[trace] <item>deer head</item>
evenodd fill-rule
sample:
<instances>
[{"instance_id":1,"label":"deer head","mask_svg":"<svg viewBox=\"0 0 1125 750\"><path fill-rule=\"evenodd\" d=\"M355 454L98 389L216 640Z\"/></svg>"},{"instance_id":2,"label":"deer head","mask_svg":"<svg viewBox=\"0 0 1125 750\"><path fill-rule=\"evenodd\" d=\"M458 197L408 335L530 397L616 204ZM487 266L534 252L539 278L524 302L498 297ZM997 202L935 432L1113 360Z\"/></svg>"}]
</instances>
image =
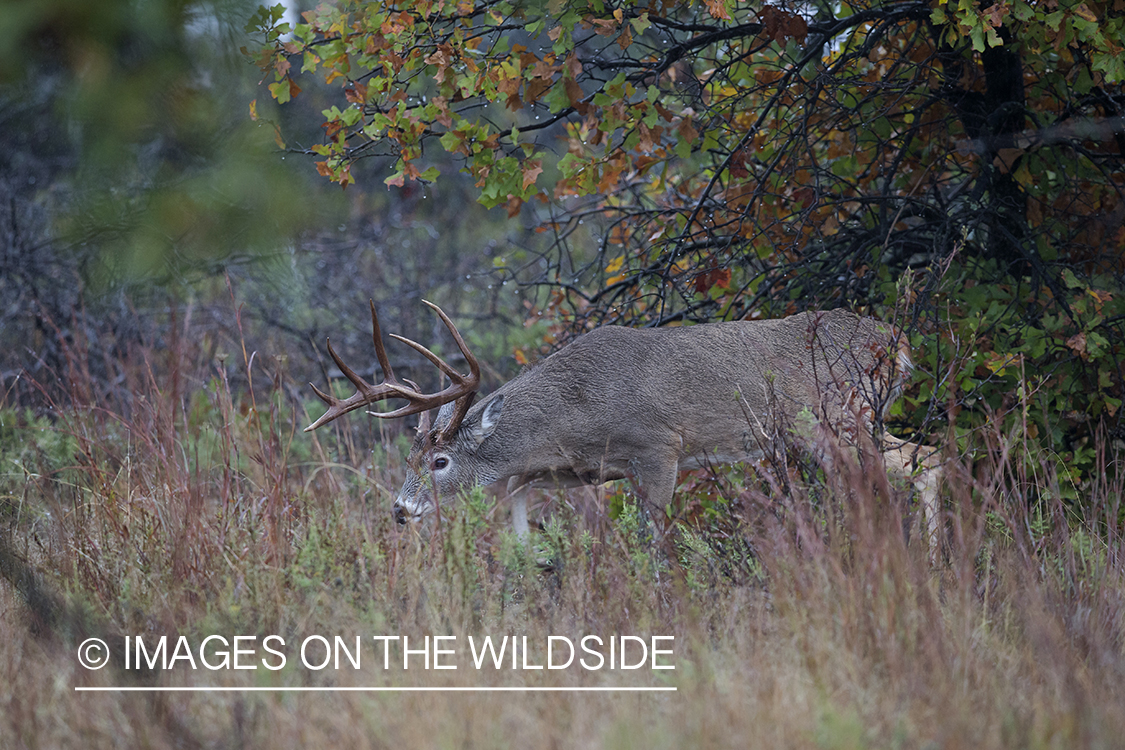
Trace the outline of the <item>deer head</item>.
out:
<instances>
[{"instance_id":1,"label":"deer head","mask_svg":"<svg viewBox=\"0 0 1125 750\"><path fill-rule=\"evenodd\" d=\"M431 486L435 483L451 495L466 485L475 474L468 474L465 479L455 478L451 468L454 455L444 449L456 441L480 383L480 366L450 319L437 305L424 301L439 317L451 333L470 368L469 375L462 375L427 348L409 339L393 334L391 337L415 349L450 379L451 385L435 393L424 393L412 380L397 380L387 357L374 304L370 303L375 352L383 375L383 383L369 384L348 366L334 350L329 339L326 343L329 354L344 375L357 388L356 393L345 399L335 397L310 384L316 393L328 406L328 410L304 430L310 432L349 412L383 400L400 399L408 401L407 405L391 411L368 413L381 418L396 418L441 407L435 427L430 429L428 415L424 415L407 463L410 469L407 481L395 504L396 516L402 523L409 517L420 517L434 511L436 504ZM494 422L478 420L468 431L469 436L486 437L495 426ZM500 399L489 414L499 415Z\"/></svg>"}]
</instances>

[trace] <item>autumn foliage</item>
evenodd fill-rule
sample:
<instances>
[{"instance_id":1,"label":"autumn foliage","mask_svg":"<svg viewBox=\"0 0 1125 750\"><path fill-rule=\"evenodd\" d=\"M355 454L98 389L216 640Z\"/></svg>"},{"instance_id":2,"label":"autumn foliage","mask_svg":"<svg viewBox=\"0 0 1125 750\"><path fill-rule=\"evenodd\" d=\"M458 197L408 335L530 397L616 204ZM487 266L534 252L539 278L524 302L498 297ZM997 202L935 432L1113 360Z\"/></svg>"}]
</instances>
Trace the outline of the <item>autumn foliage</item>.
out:
<instances>
[{"instance_id":1,"label":"autumn foliage","mask_svg":"<svg viewBox=\"0 0 1125 750\"><path fill-rule=\"evenodd\" d=\"M324 140L312 148L322 175L348 186L358 159L386 158L391 186L437 179L452 162L474 177L480 202L516 213L533 209L548 245L533 268L502 267L515 278L551 290L540 307L574 331L609 322L653 325L787 313L807 306L872 305L915 332L930 379L917 398L946 404L952 421L965 429L1012 410L1016 392L1051 396L1030 411L1059 450L1101 424L1114 431L1121 398L1122 251L1125 247L1125 2L852 0L818 4L661 0L502 2L408 0L396 3L351 2L319 6L290 27L278 8L262 8L250 25L264 43L254 55L279 103L299 94L298 78L318 76L340 90L336 105L324 110ZM1060 414L1083 413L1082 427L1057 425Z\"/></svg>"}]
</instances>

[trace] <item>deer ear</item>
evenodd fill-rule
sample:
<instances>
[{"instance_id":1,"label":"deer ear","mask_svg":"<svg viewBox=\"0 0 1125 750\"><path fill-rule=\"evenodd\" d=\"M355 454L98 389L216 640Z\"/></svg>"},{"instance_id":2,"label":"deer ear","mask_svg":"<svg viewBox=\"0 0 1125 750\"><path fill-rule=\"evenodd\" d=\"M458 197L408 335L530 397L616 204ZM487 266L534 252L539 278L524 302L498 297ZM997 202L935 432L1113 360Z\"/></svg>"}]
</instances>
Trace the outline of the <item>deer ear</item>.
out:
<instances>
[{"instance_id":1,"label":"deer ear","mask_svg":"<svg viewBox=\"0 0 1125 750\"><path fill-rule=\"evenodd\" d=\"M498 396L490 401L485 407L481 415L479 424L473 425L472 432L475 441L478 445L491 435L495 429L497 425L501 415L503 404L503 396Z\"/></svg>"}]
</instances>

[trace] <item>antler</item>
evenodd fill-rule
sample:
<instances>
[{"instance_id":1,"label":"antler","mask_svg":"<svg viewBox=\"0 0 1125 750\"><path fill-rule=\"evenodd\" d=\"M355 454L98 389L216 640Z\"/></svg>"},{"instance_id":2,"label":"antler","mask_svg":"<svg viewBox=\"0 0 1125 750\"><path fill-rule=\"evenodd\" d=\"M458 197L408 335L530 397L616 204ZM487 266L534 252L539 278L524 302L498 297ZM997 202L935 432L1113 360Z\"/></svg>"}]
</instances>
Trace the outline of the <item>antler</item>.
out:
<instances>
[{"instance_id":1,"label":"antler","mask_svg":"<svg viewBox=\"0 0 1125 750\"><path fill-rule=\"evenodd\" d=\"M307 433L349 412L375 402L391 398L400 398L409 401L409 405L387 412L368 412L380 418L394 418L425 411L457 400L457 406L452 420L442 431L442 435L452 435L458 428L474 397L480 382L479 364L450 319L436 304L423 300L425 304L435 311L452 334L457 345L469 364L470 373L463 376L423 345L392 333L391 337L413 348L439 368L451 381L451 385L436 393L428 394L421 393L417 385L409 380L400 381L396 379L386 355L374 303L370 302L373 330L373 339L377 358L384 376L383 382L376 385L367 383L344 363L331 346L330 339L326 341L328 352L342 372L357 388L357 392L347 399L340 399L325 393L310 383L314 391L329 407L325 414L304 429Z\"/></svg>"}]
</instances>

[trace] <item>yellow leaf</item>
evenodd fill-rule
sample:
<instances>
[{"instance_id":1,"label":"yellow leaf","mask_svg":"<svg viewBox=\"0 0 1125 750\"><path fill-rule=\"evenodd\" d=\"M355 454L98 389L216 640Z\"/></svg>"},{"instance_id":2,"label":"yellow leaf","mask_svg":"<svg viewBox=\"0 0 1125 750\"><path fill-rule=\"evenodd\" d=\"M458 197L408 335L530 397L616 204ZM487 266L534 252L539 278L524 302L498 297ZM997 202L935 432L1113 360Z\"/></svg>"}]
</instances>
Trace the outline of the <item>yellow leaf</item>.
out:
<instances>
[{"instance_id":1,"label":"yellow leaf","mask_svg":"<svg viewBox=\"0 0 1125 750\"><path fill-rule=\"evenodd\" d=\"M1097 23L1098 18L1085 3L1081 3L1071 9L1074 14L1091 23Z\"/></svg>"},{"instance_id":2,"label":"yellow leaf","mask_svg":"<svg viewBox=\"0 0 1125 750\"><path fill-rule=\"evenodd\" d=\"M606 268L606 272L612 275L606 281L606 285L611 285L623 281L626 277L626 273L622 272L624 264L624 256L619 256L610 261Z\"/></svg>"}]
</instances>

